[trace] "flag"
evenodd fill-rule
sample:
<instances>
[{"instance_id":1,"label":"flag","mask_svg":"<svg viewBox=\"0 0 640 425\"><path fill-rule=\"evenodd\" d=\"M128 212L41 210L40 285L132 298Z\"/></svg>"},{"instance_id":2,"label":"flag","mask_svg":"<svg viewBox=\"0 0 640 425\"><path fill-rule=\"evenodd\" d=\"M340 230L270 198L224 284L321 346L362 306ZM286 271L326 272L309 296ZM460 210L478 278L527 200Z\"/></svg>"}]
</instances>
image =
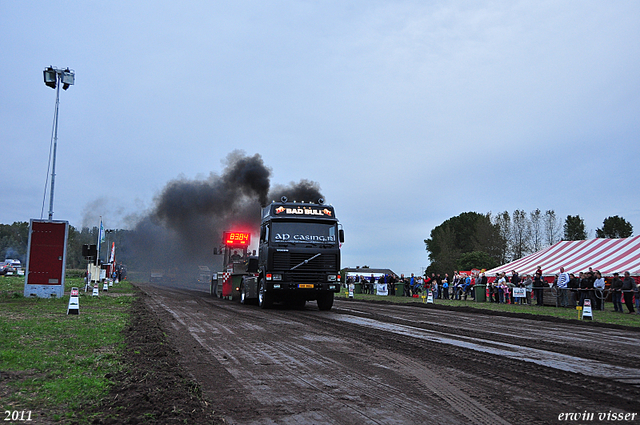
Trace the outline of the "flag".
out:
<instances>
[{"instance_id":1,"label":"flag","mask_svg":"<svg viewBox=\"0 0 640 425\"><path fill-rule=\"evenodd\" d=\"M109 263L115 263L115 242L112 242L111 254L110 255Z\"/></svg>"},{"instance_id":2,"label":"flag","mask_svg":"<svg viewBox=\"0 0 640 425\"><path fill-rule=\"evenodd\" d=\"M99 230L98 243L99 244L105 242L105 237L103 223L101 219L101 221Z\"/></svg>"}]
</instances>

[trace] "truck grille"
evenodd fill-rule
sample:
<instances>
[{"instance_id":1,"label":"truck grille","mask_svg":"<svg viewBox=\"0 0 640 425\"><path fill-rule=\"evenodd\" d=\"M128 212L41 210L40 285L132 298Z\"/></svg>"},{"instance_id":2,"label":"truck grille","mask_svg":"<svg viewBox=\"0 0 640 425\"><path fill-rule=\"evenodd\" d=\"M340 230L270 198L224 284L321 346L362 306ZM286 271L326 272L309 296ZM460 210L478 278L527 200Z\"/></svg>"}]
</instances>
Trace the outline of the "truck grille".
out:
<instances>
[{"instance_id":1,"label":"truck grille","mask_svg":"<svg viewBox=\"0 0 640 425\"><path fill-rule=\"evenodd\" d=\"M308 274L305 272L330 271L337 271L338 267L337 254L323 254L310 261L306 264L302 264L290 273L294 276L301 274ZM312 257L313 257L314 253L302 253L280 252L275 252L273 258L273 263L274 269L286 271Z\"/></svg>"},{"instance_id":2,"label":"truck grille","mask_svg":"<svg viewBox=\"0 0 640 425\"><path fill-rule=\"evenodd\" d=\"M286 275L287 277L287 281L293 282L297 284L300 283L320 283L326 281L326 277L323 273L303 272L293 273L295 272L291 272Z\"/></svg>"}]
</instances>

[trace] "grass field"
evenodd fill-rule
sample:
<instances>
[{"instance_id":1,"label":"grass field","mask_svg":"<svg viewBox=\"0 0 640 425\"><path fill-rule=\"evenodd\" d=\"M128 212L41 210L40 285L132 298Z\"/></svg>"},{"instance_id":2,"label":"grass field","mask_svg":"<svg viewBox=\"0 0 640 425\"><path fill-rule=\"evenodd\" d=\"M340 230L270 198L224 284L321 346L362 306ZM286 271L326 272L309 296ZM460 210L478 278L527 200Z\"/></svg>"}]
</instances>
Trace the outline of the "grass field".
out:
<instances>
[{"instance_id":1,"label":"grass field","mask_svg":"<svg viewBox=\"0 0 640 425\"><path fill-rule=\"evenodd\" d=\"M128 322L133 287L127 282L117 283L107 293L100 291L100 297L92 297L90 292L86 295L80 290L79 315L67 315L68 294L72 286L82 288L82 280L78 278L66 278L66 295L59 299L23 298L24 278L1 276L0 283L0 403L5 419L16 411L26 419L28 414L34 423L42 423L37 419L51 421L91 423L90 406L94 406L107 392L110 384L108 377L116 371L120 364L118 359L120 346L123 342L121 331Z\"/></svg>"}]
</instances>

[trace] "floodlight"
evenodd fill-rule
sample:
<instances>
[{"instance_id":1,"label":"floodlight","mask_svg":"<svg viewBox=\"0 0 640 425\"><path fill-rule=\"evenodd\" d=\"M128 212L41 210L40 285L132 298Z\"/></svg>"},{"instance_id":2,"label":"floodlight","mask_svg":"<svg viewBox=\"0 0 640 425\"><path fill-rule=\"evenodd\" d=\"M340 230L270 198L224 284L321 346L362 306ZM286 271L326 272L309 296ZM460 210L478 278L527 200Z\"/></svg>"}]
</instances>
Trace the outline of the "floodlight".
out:
<instances>
[{"instance_id":1,"label":"floodlight","mask_svg":"<svg viewBox=\"0 0 640 425\"><path fill-rule=\"evenodd\" d=\"M68 90L69 86L74 84L75 79L75 75L73 71L70 71L68 67L67 69L62 72L61 75L61 81L63 85L63 90Z\"/></svg>"},{"instance_id":2,"label":"floodlight","mask_svg":"<svg viewBox=\"0 0 640 425\"><path fill-rule=\"evenodd\" d=\"M57 79L57 75L56 70L51 67L47 67L43 72L44 76L44 81L46 85L54 89L56 88Z\"/></svg>"}]
</instances>

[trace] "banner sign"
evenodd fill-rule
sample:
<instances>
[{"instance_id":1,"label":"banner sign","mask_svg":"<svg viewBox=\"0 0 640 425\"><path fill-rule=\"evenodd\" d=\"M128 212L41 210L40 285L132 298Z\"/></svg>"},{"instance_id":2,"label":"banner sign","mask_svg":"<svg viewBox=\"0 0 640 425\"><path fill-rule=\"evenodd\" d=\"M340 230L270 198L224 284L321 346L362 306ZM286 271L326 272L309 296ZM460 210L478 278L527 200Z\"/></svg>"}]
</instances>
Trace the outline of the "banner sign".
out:
<instances>
[{"instance_id":1,"label":"banner sign","mask_svg":"<svg viewBox=\"0 0 640 425\"><path fill-rule=\"evenodd\" d=\"M513 288L513 297L526 297L526 288Z\"/></svg>"}]
</instances>

